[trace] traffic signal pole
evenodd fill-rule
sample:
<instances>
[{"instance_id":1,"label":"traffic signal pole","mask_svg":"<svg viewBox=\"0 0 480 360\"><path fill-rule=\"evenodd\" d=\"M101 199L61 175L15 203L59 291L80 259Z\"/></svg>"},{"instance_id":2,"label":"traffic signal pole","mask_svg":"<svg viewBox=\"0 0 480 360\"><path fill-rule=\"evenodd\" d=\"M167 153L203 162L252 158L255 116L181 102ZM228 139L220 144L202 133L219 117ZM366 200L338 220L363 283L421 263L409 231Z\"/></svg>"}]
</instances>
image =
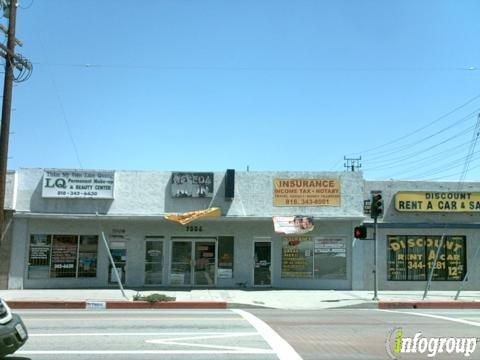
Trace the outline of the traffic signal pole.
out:
<instances>
[{"instance_id":1,"label":"traffic signal pole","mask_svg":"<svg viewBox=\"0 0 480 360\"><path fill-rule=\"evenodd\" d=\"M376 301L380 300L378 298L378 288L377 267L377 216L375 216L374 219L373 237L374 245L374 268L373 272L374 278L374 296L372 300Z\"/></svg>"},{"instance_id":2,"label":"traffic signal pole","mask_svg":"<svg viewBox=\"0 0 480 360\"><path fill-rule=\"evenodd\" d=\"M383 213L383 203L382 196L380 192L372 193L371 204L371 208L370 212L372 217L374 221L373 238L374 244L374 268L373 272L374 278L374 295L373 300L378 301L378 277L377 254L378 250L377 241L378 219L379 215L380 217Z\"/></svg>"}]
</instances>

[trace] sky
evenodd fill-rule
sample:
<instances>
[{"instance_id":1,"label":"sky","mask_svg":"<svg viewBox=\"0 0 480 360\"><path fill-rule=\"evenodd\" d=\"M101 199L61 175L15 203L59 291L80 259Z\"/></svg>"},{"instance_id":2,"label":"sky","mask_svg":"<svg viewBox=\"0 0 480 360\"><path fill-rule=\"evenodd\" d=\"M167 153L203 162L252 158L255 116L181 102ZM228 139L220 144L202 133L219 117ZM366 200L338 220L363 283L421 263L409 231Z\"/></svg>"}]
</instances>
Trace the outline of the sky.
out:
<instances>
[{"instance_id":1,"label":"sky","mask_svg":"<svg viewBox=\"0 0 480 360\"><path fill-rule=\"evenodd\" d=\"M221 171L228 169L259 171L345 171L344 158L359 158L365 178L371 180L478 180L480 176L480 146L477 142L477 123L480 110L480 2L476 0L391 0L152 0L136 1L114 0L21 0L17 13L17 37L25 44L15 50L34 63L31 78L14 86L8 169L49 168L171 171Z\"/></svg>"}]
</instances>

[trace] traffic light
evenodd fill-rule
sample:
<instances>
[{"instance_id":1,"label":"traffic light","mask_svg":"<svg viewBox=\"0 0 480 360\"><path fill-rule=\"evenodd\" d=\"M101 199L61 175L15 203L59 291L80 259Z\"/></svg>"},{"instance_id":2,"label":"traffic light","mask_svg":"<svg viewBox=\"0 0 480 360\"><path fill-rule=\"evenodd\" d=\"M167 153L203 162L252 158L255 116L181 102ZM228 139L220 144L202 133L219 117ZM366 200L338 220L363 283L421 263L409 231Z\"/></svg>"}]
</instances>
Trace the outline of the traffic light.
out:
<instances>
[{"instance_id":1,"label":"traffic light","mask_svg":"<svg viewBox=\"0 0 480 360\"><path fill-rule=\"evenodd\" d=\"M354 228L354 237L358 239L366 239L367 235L367 230L366 226L362 225L361 225Z\"/></svg>"},{"instance_id":2,"label":"traffic light","mask_svg":"<svg viewBox=\"0 0 480 360\"><path fill-rule=\"evenodd\" d=\"M382 196L380 193L377 193L372 195L371 206L371 218L376 218L383 215L384 207Z\"/></svg>"}]
</instances>

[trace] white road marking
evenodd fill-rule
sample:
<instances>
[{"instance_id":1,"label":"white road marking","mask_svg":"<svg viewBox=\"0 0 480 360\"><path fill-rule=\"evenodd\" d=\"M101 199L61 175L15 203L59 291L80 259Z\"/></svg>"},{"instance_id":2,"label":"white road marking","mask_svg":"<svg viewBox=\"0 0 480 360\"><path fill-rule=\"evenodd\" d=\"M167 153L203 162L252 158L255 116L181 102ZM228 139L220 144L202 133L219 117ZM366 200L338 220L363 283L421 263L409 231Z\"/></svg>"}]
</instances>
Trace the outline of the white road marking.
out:
<instances>
[{"instance_id":1,"label":"white road marking","mask_svg":"<svg viewBox=\"0 0 480 360\"><path fill-rule=\"evenodd\" d=\"M159 341L164 342L174 342L188 340L201 340L205 339L224 338L233 337L252 336L256 336L260 335L259 333L255 332L251 332L249 333L229 333L217 334L201 335L203 333L198 334L202 336L194 336L175 338L171 339L151 340L153 341L147 340L147 342L155 342Z\"/></svg>"},{"instance_id":2,"label":"white road marking","mask_svg":"<svg viewBox=\"0 0 480 360\"><path fill-rule=\"evenodd\" d=\"M133 333L36 333L29 333L29 337L86 337L90 336L94 337L103 336L177 336L196 335L200 334L208 336L225 335L225 332L207 332L203 333L195 332L148 332L144 333L138 332ZM248 336L245 334L252 335L259 334L255 332L243 333L245 332L233 332L228 334L233 334L230 336Z\"/></svg>"},{"instance_id":3,"label":"white road marking","mask_svg":"<svg viewBox=\"0 0 480 360\"><path fill-rule=\"evenodd\" d=\"M240 315L254 327L262 336L274 351L280 360L302 360L299 354L281 337L269 326L264 322L252 314L242 310L238 309L233 309L232 311Z\"/></svg>"},{"instance_id":4,"label":"white road marking","mask_svg":"<svg viewBox=\"0 0 480 360\"><path fill-rule=\"evenodd\" d=\"M270 350L258 350L254 352L246 351L234 351L212 350L137 350L126 351L121 350L89 351L91 350L79 351L41 351L19 351L15 352L15 355L126 355L124 354L133 355L146 355L169 354L274 354L274 351Z\"/></svg>"},{"instance_id":5,"label":"white road marking","mask_svg":"<svg viewBox=\"0 0 480 360\"><path fill-rule=\"evenodd\" d=\"M480 327L480 323L475 322L462 319L454 318L438 315L422 313L418 312L402 311L391 310L379 309L374 309L374 310L383 312L387 312L401 314L407 314L417 316L433 318L443 320L460 323L475 326Z\"/></svg>"},{"instance_id":6,"label":"white road marking","mask_svg":"<svg viewBox=\"0 0 480 360\"><path fill-rule=\"evenodd\" d=\"M223 345L215 345L192 343L186 343L181 341L188 340L198 340L211 339L228 338L244 336L258 336L262 334L255 332L251 333L232 333L212 335L202 336L196 336L184 337L169 339L163 339L145 340L145 342L150 343L164 345L173 345L182 346L197 347L215 349L238 351L238 352L243 353L247 352L252 353L262 353L266 350L270 351L270 353L274 353L274 351L269 349L262 349L247 347L243 347Z\"/></svg>"}]
</instances>

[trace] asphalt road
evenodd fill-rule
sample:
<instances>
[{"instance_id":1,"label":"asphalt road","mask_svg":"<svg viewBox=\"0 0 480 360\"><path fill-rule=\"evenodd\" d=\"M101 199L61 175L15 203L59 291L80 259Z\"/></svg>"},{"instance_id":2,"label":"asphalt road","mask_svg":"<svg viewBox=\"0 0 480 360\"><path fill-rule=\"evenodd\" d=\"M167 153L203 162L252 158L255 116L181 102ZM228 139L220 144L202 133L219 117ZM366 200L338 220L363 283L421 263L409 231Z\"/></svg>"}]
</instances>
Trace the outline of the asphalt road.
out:
<instances>
[{"instance_id":1,"label":"asphalt road","mask_svg":"<svg viewBox=\"0 0 480 360\"><path fill-rule=\"evenodd\" d=\"M431 359L427 355L436 349L435 359L480 359L480 343L465 357L465 349L473 345L465 342L463 353L457 353L455 348L450 354L445 353L450 345L448 338L464 339L480 338L480 311L467 310L445 311L386 311L371 309L336 309L309 311L295 311L264 309L250 309L246 310L216 310L92 311L19 311L29 330L30 338L26 345L13 356L6 358L19 360L98 359L246 359L280 359L293 360L301 358L306 359ZM424 352L408 353L393 351L396 337L401 330L404 338L412 338L419 333L417 342L427 344ZM441 354L438 347L434 348L433 338L445 338Z\"/></svg>"},{"instance_id":2,"label":"asphalt road","mask_svg":"<svg viewBox=\"0 0 480 360\"><path fill-rule=\"evenodd\" d=\"M73 359L77 360L96 359L212 359L278 359L289 352L289 346L264 324L249 314L240 310L135 310L125 311L121 310L97 311L88 310L78 311L17 311L28 328L30 339L12 358L37 360L52 359Z\"/></svg>"},{"instance_id":3,"label":"asphalt road","mask_svg":"<svg viewBox=\"0 0 480 360\"><path fill-rule=\"evenodd\" d=\"M344 360L363 359L367 360L382 359L464 359L480 359L480 310L457 310L453 311L445 310L406 310L392 311L372 309L335 309L315 311L284 311L256 309L250 311L255 315L267 323L297 351L304 360L316 360L327 359ZM440 345L434 355L435 346L434 342L430 345L431 338L451 338L476 338L475 351L471 352L468 357L454 351L449 354L444 344L442 353L438 352ZM412 346L409 353L397 353L392 350L398 330L403 331L404 337L414 338L417 333L421 333L417 342L422 338L426 338L427 347L424 353L420 353L421 347L414 354ZM428 350L431 345L432 351ZM428 357L429 353L434 356Z\"/></svg>"}]
</instances>

